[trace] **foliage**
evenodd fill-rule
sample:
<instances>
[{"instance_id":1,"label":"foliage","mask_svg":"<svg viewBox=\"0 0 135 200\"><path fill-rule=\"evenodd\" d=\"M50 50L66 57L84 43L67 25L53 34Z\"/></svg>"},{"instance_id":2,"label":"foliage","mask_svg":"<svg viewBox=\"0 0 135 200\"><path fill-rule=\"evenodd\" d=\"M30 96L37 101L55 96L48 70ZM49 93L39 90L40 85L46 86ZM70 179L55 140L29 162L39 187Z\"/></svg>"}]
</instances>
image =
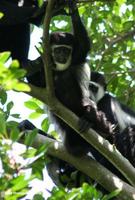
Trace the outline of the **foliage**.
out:
<instances>
[{"instance_id":1,"label":"foliage","mask_svg":"<svg viewBox=\"0 0 135 200\"><path fill-rule=\"evenodd\" d=\"M29 185L30 181L34 179L35 177L42 180L42 171L45 165L46 161L44 154L47 150L47 146L46 145L42 145L39 149L36 150L28 147L32 145L32 144L37 132L36 130L31 131L25 136L23 131L21 134L18 128L18 123L15 121L11 121L10 118L13 117L16 119L19 115L17 114L11 114L11 111L13 107L13 102L8 102L7 100L7 96L6 92L3 91L5 90L1 90L0 95L0 103L1 101L0 108L0 199L16 200L17 199L24 196L28 193L29 189ZM17 147L17 152L15 148L16 147L16 143L20 138L21 137L25 137L25 142L26 147L25 147L21 145ZM30 169L32 170L28 177L27 175L26 177L26 172Z\"/></svg>"},{"instance_id":2,"label":"foliage","mask_svg":"<svg viewBox=\"0 0 135 200\"><path fill-rule=\"evenodd\" d=\"M111 199L116 196L118 195L119 191L115 191L108 195L103 195L92 186L89 185L85 183L81 186L83 187L77 188L73 188L71 191L67 192L66 191L64 188L54 188L52 191L52 196L47 199L50 200L54 200L58 199L69 200L84 200L88 199L93 200L107 200Z\"/></svg>"},{"instance_id":3,"label":"foliage","mask_svg":"<svg viewBox=\"0 0 135 200\"><path fill-rule=\"evenodd\" d=\"M21 69L19 69L19 64L17 60L9 61L10 56L10 52L3 52L5 53L0 53L0 84L4 89L9 90L13 89L17 91L29 91L29 87L25 84L21 82L18 81L21 80L22 76L23 78L25 74L25 70Z\"/></svg>"},{"instance_id":4,"label":"foliage","mask_svg":"<svg viewBox=\"0 0 135 200\"><path fill-rule=\"evenodd\" d=\"M134 72L135 64L135 56L134 58L135 48L134 38L133 36L135 33L135 18L134 11L135 1L128 1L124 0L122 1L118 0L116 1L108 1L108 3L101 2L97 1L90 5L86 5L81 7L81 12L84 17L83 17L91 38L92 42L92 49L90 53L90 64L92 69L105 73L106 78L108 83L108 90L116 95L122 101L130 105L134 108L135 106L135 94L134 89L135 81L134 83L135 70Z\"/></svg>"},{"instance_id":5,"label":"foliage","mask_svg":"<svg viewBox=\"0 0 135 200\"><path fill-rule=\"evenodd\" d=\"M30 100L25 102L24 105L29 109L33 111L29 116L30 119L34 119L39 117L45 113L44 109L41 107L43 107L43 103L42 103L38 100L33 98Z\"/></svg>"}]
</instances>

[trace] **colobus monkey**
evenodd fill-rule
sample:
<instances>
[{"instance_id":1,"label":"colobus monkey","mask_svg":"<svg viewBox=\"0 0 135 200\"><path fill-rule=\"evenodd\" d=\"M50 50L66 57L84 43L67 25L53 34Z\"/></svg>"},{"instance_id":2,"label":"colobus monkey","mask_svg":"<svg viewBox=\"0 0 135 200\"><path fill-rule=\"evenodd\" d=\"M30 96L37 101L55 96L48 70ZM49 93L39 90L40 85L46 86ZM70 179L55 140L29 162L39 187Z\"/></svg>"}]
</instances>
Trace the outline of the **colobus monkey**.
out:
<instances>
[{"instance_id":1,"label":"colobus monkey","mask_svg":"<svg viewBox=\"0 0 135 200\"><path fill-rule=\"evenodd\" d=\"M106 91L106 84L105 79L103 75L97 72L92 72L91 75L91 80L89 88L90 88L91 99L97 103L98 109L104 112L108 120L113 124L115 124L116 128L115 128L119 133L129 126L134 125L135 125L135 112L129 108L125 105L118 101L117 99L107 92Z\"/></svg>"},{"instance_id":2,"label":"colobus monkey","mask_svg":"<svg viewBox=\"0 0 135 200\"><path fill-rule=\"evenodd\" d=\"M135 112L120 102L114 97L106 91L106 84L105 80L104 75L101 74L97 72L92 72L91 75L91 79L89 88L90 88L91 99L97 103L98 110L103 111L110 122L115 125L115 129L114 140L109 138L108 139L109 141L114 143L119 151L135 166Z\"/></svg>"},{"instance_id":3,"label":"colobus monkey","mask_svg":"<svg viewBox=\"0 0 135 200\"><path fill-rule=\"evenodd\" d=\"M54 84L56 97L69 109L80 117L84 115L84 108L89 102L89 90L90 72L91 74L90 68L86 62L86 58L87 54L90 49L90 41L84 26L81 21L76 5L73 3L70 8L71 10L71 15L73 27L73 34L69 33L61 32L55 32L50 35L50 42L52 54L52 59L55 65L53 70ZM81 155L81 153L86 153L88 150L89 144L70 127L59 118L56 116L54 114L52 118L59 127L61 131L64 136L64 142L67 149L71 154L77 155Z\"/></svg>"},{"instance_id":4,"label":"colobus monkey","mask_svg":"<svg viewBox=\"0 0 135 200\"><path fill-rule=\"evenodd\" d=\"M71 17L73 26L73 34L70 33L60 32L51 33L50 38L51 52L52 60L54 64L53 72L54 86L56 96L59 100L65 106L73 112L80 118L84 117L88 123L93 117L91 113L87 110L88 106L91 106L90 94L89 85L91 75L91 71L89 66L86 62L87 53L89 52L90 48L90 41L88 35L82 22L81 21L75 2L69 0L70 4ZM59 133L61 129L62 135L64 134L64 143L69 153L76 155L86 154L89 150L90 145L70 127L64 122L59 118L52 113L52 118L53 122L57 125L56 128L59 127L58 131ZM32 76L28 77L28 82L40 87L45 87L43 68L40 73ZM96 122L96 116L95 114L92 123ZM39 61L41 66L43 65L41 58Z\"/></svg>"}]
</instances>

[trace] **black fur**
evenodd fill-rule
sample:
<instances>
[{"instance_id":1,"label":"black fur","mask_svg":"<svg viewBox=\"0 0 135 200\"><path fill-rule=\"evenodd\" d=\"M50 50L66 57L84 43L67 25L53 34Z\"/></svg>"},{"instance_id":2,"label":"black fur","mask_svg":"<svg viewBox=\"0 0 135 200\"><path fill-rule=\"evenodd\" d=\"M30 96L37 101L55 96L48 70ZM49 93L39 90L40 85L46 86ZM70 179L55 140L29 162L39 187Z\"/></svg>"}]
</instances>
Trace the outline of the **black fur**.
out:
<instances>
[{"instance_id":1,"label":"black fur","mask_svg":"<svg viewBox=\"0 0 135 200\"><path fill-rule=\"evenodd\" d=\"M62 41L63 44L70 44L70 42L73 48L71 64L67 70L63 71L54 71L54 82L56 97L68 108L80 117L83 116L84 112L84 107L82 103L83 98L85 98L82 91L80 78L82 78L78 76L84 75L84 77L87 72L83 71L85 67L84 66L84 62L86 62L86 58L87 54L90 49L90 42L86 31L80 19L79 15L78 10L74 10L74 12L72 15L72 20L74 31L74 35L70 34L68 34L62 33L66 36L61 38L61 33L57 34L56 41L56 45L58 41ZM65 145L68 151L72 154L77 155L81 155L81 153L86 153L88 150L89 144L79 136L76 132L60 119L54 115L53 116L53 117L55 121L59 126L61 130L65 135L65 140L64 138ZM55 32L51 37L52 39L52 36L56 36ZM88 74L89 72L90 74L90 68L89 70ZM82 146L84 147L82 150ZM88 98L89 96L85 97ZM82 74L79 73L81 72ZM90 80L85 80L88 81Z\"/></svg>"},{"instance_id":2,"label":"black fur","mask_svg":"<svg viewBox=\"0 0 135 200\"><path fill-rule=\"evenodd\" d=\"M97 106L99 111L103 111L110 122L115 125L115 133L113 136L113 138L107 138L110 142L115 144L118 150L135 166L135 112L132 110L127 106L118 101L116 98L107 92L106 91L106 84L105 79L103 75L97 72L93 72L92 74L91 72L91 81L92 81L99 84L99 87L103 87L105 92L103 97L98 101Z\"/></svg>"},{"instance_id":3,"label":"black fur","mask_svg":"<svg viewBox=\"0 0 135 200\"><path fill-rule=\"evenodd\" d=\"M103 97L99 100L97 104L98 108L98 110L100 110L104 112L107 118L110 122L116 126L116 128L115 128L118 133L120 133L126 128L130 126L135 125L135 112L127 106L118 101L117 98L116 98L106 91L106 84L105 79L103 75L97 72L93 72L92 74L91 72L91 81L92 81L99 84L98 90L101 86L104 90L104 94Z\"/></svg>"},{"instance_id":4,"label":"black fur","mask_svg":"<svg viewBox=\"0 0 135 200\"><path fill-rule=\"evenodd\" d=\"M34 0L28 1L25 0L23 6L18 6L18 0L11 0L9 1L5 0L1 0L0 3L0 10L4 15L0 20L0 52L7 51L11 51L11 55L13 59L18 59L21 64L22 65L26 64L28 55L30 40L30 23L36 24L40 24L43 14L38 11L40 10L37 5L37 1ZM36 13L39 12L37 16Z\"/></svg>"}]
</instances>

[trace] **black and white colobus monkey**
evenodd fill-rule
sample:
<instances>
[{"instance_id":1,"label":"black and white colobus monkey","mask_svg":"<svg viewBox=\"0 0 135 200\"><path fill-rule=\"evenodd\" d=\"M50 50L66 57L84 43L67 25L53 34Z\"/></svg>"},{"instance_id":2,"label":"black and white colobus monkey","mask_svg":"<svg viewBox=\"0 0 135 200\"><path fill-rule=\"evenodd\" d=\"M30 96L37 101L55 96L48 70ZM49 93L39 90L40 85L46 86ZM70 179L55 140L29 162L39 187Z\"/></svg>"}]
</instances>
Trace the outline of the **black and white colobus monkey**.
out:
<instances>
[{"instance_id":1,"label":"black and white colobus monkey","mask_svg":"<svg viewBox=\"0 0 135 200\"><path fill-rule=\"evenodd\" d=\"M135 112L120 102L114 97L106 91L106 84L104 75L101 74L97 72L92 72L91 75L90 89L91 99L97 103L98 110L104 112L107 118L111 123L115 125L115 129L114 140L113 142L111 137L111 139L108 138L109 141L115 143L116 146L119 151L135 166Z\"/></svg>"},{"instance_id":2,"label":"black and white colobus monkey","mask_svg":"<svg viewBox=\"0 0 135 200\"><path fill-rule=\"evenodd\" d=\"M107 118L110 122L116 126L116 131L120 133L126 128L129 126L135 125L135 112L129 108L125 105L118 101L117 99L107 92L106 91L106 84L105 79L103 75L97 72L92 72L91 74L90 91L91 95L91 99L97 103L98 109L104 112Z\"/></svg>"},{"instance_id":3,"label":"black and white colobus monkey","mask_svg":"<svg viewBox=\"0 0 135 200\"><path fill-rule=\"evenodd\" d=\"M51 34L50 38L50 42L52 54L52 59L55 65L54 66L53 74L54 78L54 84L56 97L67 107L73 112L80 117L84 115L84 108L89 102L89 87L90 75L91 73L90 68L86 62L87 53L89 52L90 48L90 41L88 35L84 26L80 18L77 7L76 7L75 3L71 3L70 8L73 27L73 34L69 33L61 32L56 32ZM57 116L53 115L54 120L56 124L60 127L63 135L64 132L64 142L67 149L70 153L76 155L80 155L87 152L89 148L89 144L70 127L60 119Z\"/></svg>"},{"instance_id":4,"label":"black and white colobus monkey","mask_svg":"<svg viewBox=\"0 0 135 200\"><path fill-rule=\"evenodd\" d=\"M80 18L78 10L74 1L69 0L69 5L71 16L73 28L73 34L70 33L60 32L51 33L50 38L51 52L52 60L54 64L53 72L54 86L56 96L59 100L64 105L77 115L79 118L84 117L86 121L93 120L92 123L96 122L96 117L92 119L92 114L87 110L88 106L91 106L89 83L91 75L91 71L89 66L86 62L87 53L89 52L90 48L90 41L86 30ZM58 131L59 133L61 129L62 135L64 132L64 143L68 151L72 154L77 155L86 154L90 149L90 145L70 127L64 122L59 118L52 113L52 118L55 124L59 127ZM43 68L40 73L27 77L29 83L41 87L45 87ZM42 60L38 60L42 63L39 65L43 65ZM88 120L86 119L89 115Z\"/></svg>"}]
</instances>

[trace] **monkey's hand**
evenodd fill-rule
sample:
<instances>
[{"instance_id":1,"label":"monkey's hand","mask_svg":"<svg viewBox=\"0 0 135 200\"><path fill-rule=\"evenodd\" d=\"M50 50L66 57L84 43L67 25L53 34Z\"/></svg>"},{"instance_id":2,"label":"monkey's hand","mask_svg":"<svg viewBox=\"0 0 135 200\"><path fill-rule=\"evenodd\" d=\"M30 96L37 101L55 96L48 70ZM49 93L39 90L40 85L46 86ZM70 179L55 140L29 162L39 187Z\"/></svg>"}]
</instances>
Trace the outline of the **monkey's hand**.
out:
<instances>
[{"instance_id":1,"label":"monkey's hand","mask_svg":"<svg viewBox=\"0 0 135 200\"><path fill-rule=\"evenodd\" d=\"M70 15L75 14L73 13L77 10L76 1L74 0L69 0L68 3L69 9L69 13Z\"/></svg>"},{"instance_id":2,"label":"monkey's hand","mask_svg":"<svg viewBox=\"0 0 135 200\"><path fill-rule=\"evenodd\" d=\"M100 131L101 134L104 138L113 137L114 131L114 127L107 119L104 113L100 111L97 110L97 107L93 106L93 104L86 106L84 113L84 116L80 119L79 124L81 133L82 132L83 132L89 129L90 128L92 128L96 130L96 131Z\"/></svg>"},{"instance_id":3,"label":"monkey's hand","mask_svg":"<svg viewBox=\"0 0 135 200\"><path fill-rule=\"evenodd\" d=\"M91 120L91 123L89 119L88 121L87 118L84 113L84 116L80 118L79 123L79 129L81 133L82 133L88 130L88 129L93 127L93 123ZM86 97L82 99L82 104L84 108L85 111L90 112L91 108L94 108L95 111L97 108L97 107L96 103L89 98Z\"/></svg>"},{"instance_id":4,"label":"monkey's hand","mask_svg":"<svg viewBox=\"0 0 135 200\"><path fill-rule=\"evenodd\" d=\"M65 7L67 4L66 0L55 0L53 11L52 15L54 16L61 15L68 15L65 9Z\"/></svg>"}]
</instances>

